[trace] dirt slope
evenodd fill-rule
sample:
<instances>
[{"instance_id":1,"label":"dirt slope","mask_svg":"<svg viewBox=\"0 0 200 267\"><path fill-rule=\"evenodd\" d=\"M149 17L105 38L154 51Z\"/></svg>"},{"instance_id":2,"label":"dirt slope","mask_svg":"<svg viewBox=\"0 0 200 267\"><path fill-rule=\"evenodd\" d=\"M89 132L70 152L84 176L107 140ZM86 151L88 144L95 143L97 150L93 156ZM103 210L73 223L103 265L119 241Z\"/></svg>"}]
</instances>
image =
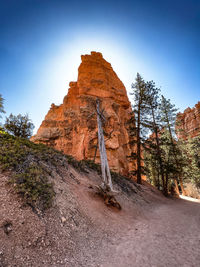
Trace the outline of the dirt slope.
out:
<instances>
[{"instance_id":1,"label":"dirt slope","mask_svg":"<svg viewBox=\"0 0 200 267\"><path fill-rule=\"evenodd\" d=\"M196 266L200 266L200 204L186 201L165 199L160 193L150 187L136 185L125 181L119 185L115 183L115 189L121 191L117 198L122 206L122 211L105 206L101 198L93 193L89 185L100 184L100 178L96 172L80 173L69 165L67 169L60 170L60 175L55 174L52 180L56 194L54 206L43 214L33 212L31 208L23 204L17 195L13 193L12 188L7 185L8 175L0 174L0 266L20 266L37 266L67 266L71 267L88 266L100 266L104 267L123 266Z\"/></svg>"}]
</instances>

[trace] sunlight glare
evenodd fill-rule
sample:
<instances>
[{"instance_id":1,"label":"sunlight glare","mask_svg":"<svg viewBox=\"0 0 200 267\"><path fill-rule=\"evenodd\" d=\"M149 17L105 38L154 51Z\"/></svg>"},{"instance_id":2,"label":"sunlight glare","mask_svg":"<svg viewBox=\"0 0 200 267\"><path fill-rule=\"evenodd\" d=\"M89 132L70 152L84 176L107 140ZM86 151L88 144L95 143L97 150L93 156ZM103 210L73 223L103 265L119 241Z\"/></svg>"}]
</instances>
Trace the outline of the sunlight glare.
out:
<instances>
[{"instance_id":1,"label":"sunlight glare","mask_svg":"<svg viewBox=\"0 0 200 267\"><path fill-rule=\"evenodd\" d=\"M188 201L200 203L200 199L196 199L191 197L180 195L179 196L180 198Z\"/></svg>"}]
</instances>

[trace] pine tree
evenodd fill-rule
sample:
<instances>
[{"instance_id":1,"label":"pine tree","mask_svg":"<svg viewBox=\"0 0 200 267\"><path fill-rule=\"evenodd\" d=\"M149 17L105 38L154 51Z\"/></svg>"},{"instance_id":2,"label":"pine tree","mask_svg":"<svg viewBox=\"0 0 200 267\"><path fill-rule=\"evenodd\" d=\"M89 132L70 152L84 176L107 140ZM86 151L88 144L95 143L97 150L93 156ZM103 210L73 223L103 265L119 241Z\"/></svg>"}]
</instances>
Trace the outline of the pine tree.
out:
<instances>
[{"instance_id":1,"label":"pine tree","mask_svg":"<svg viewBox=\"0 0 200 267\"><path fill-rule=\"evenodd\" d=\"M0 95L0 118L2 118L1 113L5 113L4 106L4 100L1 94Z\"/></svg>"},{"instance_id":2,"label":"pine tree","mask_svg":"<svg viewBox=\"0 0 200 267\"><path fill-rule=\"evenodd\" d=\"M164 171L162 155L161 147L160 142L160 138L159 134L161 126L161 119L159 111L159 106L160 102L159 97L160 89L156 87L154 82L152 81L148 81L147 84L148 89L149 93L148 101L150 112L151 120L151 124L152 138L149 138L152 157L153 161L152 162L155 166L152 168L157 168L159 169L158 176L159 176L160 175L162 180L163 193L167 196L167 185L165 182ZM158 182L159 181L159 177L158 178Z\"/></svg>"},{"instance_id":3,"label":"pine tree","mask_svg":"<svg viewBox=\"0 0 200 267\"><path fill-rule=\"evenodd\" d=\"M200 134L199 136L192 138L187 139L181 142L182 146L181 146L185 161L185 166L184 164L183 171L185 180L189 183L190 182L194 184L198 188L200 188Z\"/></svg>"},{"instance_id":4,"label":"pine tree","mask_svg":"<svg viewBox=\"0 0 200 267\"><path fill-rule=\"evenodd\" d=\"M177 171L179 177L180 187L181 185L182 194L185 195L185 191L183 186L182 171L181 161L179 159L178 154L177 145L175 141L175 122L176 118L177 110L175 107L175 105L171 104L170 100L168 98L168 100L162 95L160 107L161 117L161 119L163 123L163 127L168 130L169 136L169 145L171 148L172 153L174 158ZM175 179L175 183L177 192L179 191L178 188L177 179Z\"/></svg>"},{"instance_id":5,"label":"pine tree","mask_svg":"<svg viewBox=\"0 0 200 267\"><path fill-rule=\"evenodd\" d=\"M136 136L136 159L137 165L136 169L137 183L141 184L141 178L144 171L143 168L143 164L142 149L144 148L145 144L145 138L147 135L148 129L150 126L148 118L149 116L149 108L148 104L149 90L145 82L139 73L138 74L137 72L136 81L132 86L133 91L132 92L134 104L132 105L135 116L136 126L134 130L132 127L132 131Z\"/></svg>"},{"instance_id":6,"label":"pine tree","mask_svg":"<svg viewBox=\"0 0 200 267\"><path fill-rule=\"evenodd\" d=\"M169 188L169 184L171 184L171 186L175 184L177 194L178 193L179 195L179 190L177 181L176 179L180 174L183 175L182 170L183 165L183 161L182 152L179 147L177 141L172 146L170 133L168 129L169 128L163 128L161 134L161 142L162 156L164 168L165 180L165 185L167 192ZM176 156L175 158L174 154L175 152ZM177 167L177 163L178 165L180 167Z\"/></svg>"},{"instance_id":7,"label":"pine tree","mask_svg":"<svg viewBox=\"0 0 200 267\"><path fill-rule=\"evenodd\" d=\"M177 118L176 125L177 126L178 126L176 130L177 134L181 136L178 141L178 146L182 153L182 160L184 181L186 181L186 183L192 183L196 188L200 188L200 135L195 137L191 138L187 132L184 128L181 128L181 123Z\"/></svg>"},{"instance_id":8,"label":"pine tree","mask_svg":"<svg viewBox=\"0 0 200 267\"><path fill-rule=\"evenodd\" d=\"M191 174L193 182L195 183L198 188L200 188L200 135L190 140L189 144L191 153L192 160L191 161L191 168L192 172Z\"/></svg>"},{"instance_id":9,"label":"pine tree","mask_svg":"<svg viewBox=\"0 0 200 267\"><path fill-rule=\"evenodd\" d=\"M159 190L161 190L160 173L159 168L160 168L157 156L157 153L155 147L152 146L154 145L150 145L150 150L144 152L144 159L145 173L148 181ZM153 140L152 143L154 143Z\"/></svg>"},{"instance_id":10,"label":"pine tree","mask_svg":"<svg viewBox=\"0 0 200 267\"><path fill-rule=\"evenodd\" d=\"M9 117L6 118L6 121L4 125L5 129L11 134L12 134L17 137L27 138L31 136L33 131L34 127L33 123L32 123L27 114L23 116L23 115L20 114L16 116L11 113Z\"/></svg>"}]
</instances>

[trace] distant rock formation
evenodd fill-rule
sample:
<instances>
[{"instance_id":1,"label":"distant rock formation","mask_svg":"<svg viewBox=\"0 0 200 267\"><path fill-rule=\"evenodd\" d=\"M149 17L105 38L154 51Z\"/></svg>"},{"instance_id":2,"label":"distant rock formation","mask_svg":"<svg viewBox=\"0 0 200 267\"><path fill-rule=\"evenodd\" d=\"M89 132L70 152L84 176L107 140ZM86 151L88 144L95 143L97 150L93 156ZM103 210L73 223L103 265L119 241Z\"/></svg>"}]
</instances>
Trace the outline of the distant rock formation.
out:
<instances>
[{"instance_id":1,"label":"distant rock formation","mask_svg":"<svg viewBox=\"0 0 200 267\"><path fill-rule=\"evenodd\" d=\"M36 135L31 138L32 141L37 143L41 142L60 150L67 154L74 156L77 160L87 159L94 160L97 143L97 126L95 102L98 97L101 103L101 108L104 109L105 125L105 136L106 146L109 164L111 169L122 174L127 175L129 171L133 169L135 163L130 158L131 153L135 151L135 146L130 144L134 137L129 135L129 121L131 117L131 106L127 96L126 90L123 84L113 70L111 64L104 60L101 53L91 52L91 55L87 55L81 56L82 62L79 67L78 72L78 78L77 82L70 82L68 94L64 98L63 103L59 106L52 104L50 109L40 127ZM96 162L101 162L97 148Z\"/></svg>"},{"instance_id":2,"label":"distant rock formation","mask_svg":"<svg viewBox=\"0 0 200 267\"><path fill-rule=\"evenodd\" d=\"M190 137L192 138L195 137L200 134L200 102L198 102L195 106L195 107L191 109L189 106L183 113L178 113L177 115L176 124L176 130L178 138L186 140L187 139Z\"/></svg>"}]
</instances>

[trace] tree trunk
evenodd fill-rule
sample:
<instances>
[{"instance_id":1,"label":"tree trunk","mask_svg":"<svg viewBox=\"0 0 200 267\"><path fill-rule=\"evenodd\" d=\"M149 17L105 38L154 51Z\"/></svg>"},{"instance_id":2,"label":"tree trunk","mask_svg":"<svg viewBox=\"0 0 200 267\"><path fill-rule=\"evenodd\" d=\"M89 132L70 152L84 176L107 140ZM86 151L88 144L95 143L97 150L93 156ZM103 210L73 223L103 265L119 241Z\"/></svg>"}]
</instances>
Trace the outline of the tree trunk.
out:
<instances>
[{"instance_id":1,"label":"tree trunk","mask_svg":"<svg viewBox=\"0 0 200 267\"><path fill-rule=\"evenodd\" d=\"M161 156L160 145L158 134L158 129L156 124L154 111L152 107L152 112L153 122L154 132L156 136L157 154L158 154L160 169L161 177L163 185L163 189L165 185L164 172L163 165Z\"/></svg>"},{"instance_id":2,"label":"tree trunk","mask_svg":"<svg viewBox=\"0 0 200 267\"><path fill-rule=\"evenodd\" d=\"M171 142L172 144L173 152L177 168L178 170L179 166L178 161L175 149L174 148L174 143L172 135L171 128L169 123L169 119L168 118L167 113L165 113L166 115L167 120L168 128L170 135ZM187 195L186 194L183 184L183 181L181 175L179 175L178 179L179 177L179 179L181 190L183 195ZM178 190L178 191L180 195L179 188ZM176 182L177 184L177 181Z\"/></svg>"},{"instance_id":3,"label":"tree trunk","mask_svg":"<svg viewBox=\"0 0 200 267\"><path fill-rule=\"evenodd\" d=\"M183 180L181 176L179 176L179 180L182 193L182 195L186 196L187 195L183 185Z\"/></svg>"},{"instance_id":4,"label":"tree trunk","mask_svg":"<svg viewBox=\"0 0 200 267\"><path fill-rule=\"evenodd\" d=\"M140 103L139 101L138 110L138 116L137 120L138 118L137 127L137 136L136 134L137 142L137 183L140 184L141 184L141 146L140 131Z\"/></svg>"},{"instance_id":5,"label":"tree trunk","mask_svg":"<svg viewBox=\"0 0 200 267\"><path fill-rule=\"evenodd\" d=\"M168 172L166 172L165 180L163 188L163 194L166 196L168 196L168 180L169 180L168 176Z\"/></svg>"},{"instance_id":6,"label":"tree trunk","mask_svg":"<svg viewBox=\"0 0 200 267\"><path fill-rule=\"evenodd\" d=\"M103 183L103 188L109 191L113 191L113 188L111 176L109 167L107 157L105 145L103 132L102 125L102 119L101 121L102 116L99 105L99 99L97 99L96 104L97 115L98 133L98 138L100 157L101 163L101 167Z\"/></svg>"},{"instance_id":7,"label":"tree trunk","mask_svg":"<svg viewBox=\"0 0 200 267\"><path fill-rule=\"evenodd\" d=\"M177 180L175 179L174 178L175 186L175 190L178 195L180 195L180 193Z\"/></svg>"}]
</instances>

